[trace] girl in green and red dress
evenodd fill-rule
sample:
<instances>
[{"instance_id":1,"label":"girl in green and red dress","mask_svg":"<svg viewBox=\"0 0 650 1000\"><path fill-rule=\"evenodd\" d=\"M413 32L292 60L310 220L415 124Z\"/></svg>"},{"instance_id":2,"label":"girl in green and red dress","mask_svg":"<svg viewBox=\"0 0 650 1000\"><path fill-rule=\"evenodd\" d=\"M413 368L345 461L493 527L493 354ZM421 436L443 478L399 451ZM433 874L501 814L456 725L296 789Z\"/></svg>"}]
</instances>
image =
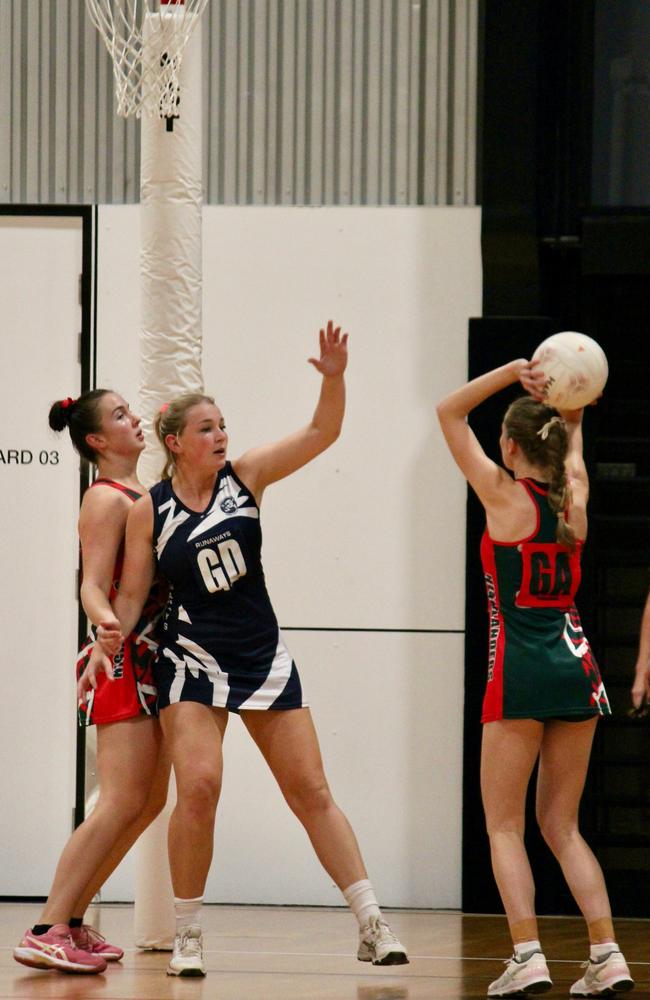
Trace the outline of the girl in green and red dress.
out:
<instances>
[{"instance_id":1,"label":"girl in green and red dress","mask_svg":"<svg viewBox=\"0 0 650 1000\"><path fill-rule=\"evenodd\" d=\"M525 796L535 763L539 761L536 795L538 821L543 837L554 854L588 926L591 953L584 974L570 989L575 997L630 990L634 984L615 939L603 870L578 830L578 811L598 718L611 712L592 650L584 634L574 600L580 580L580 556L587 534L588 479L582 453L582 411L559 412L542 401L544 375L537 363L519 359L475 379L443 399L436 410L451 454L486 510L486 527L481 546L489 613L489 661L482 719L481 785L493 870L509 923L515 953L504 974L488 986L488 997L545 992L552 984L539 940L534 904L534 883L524 844ZM504 415L499 443L504 468L489 459L467 422L468 413L489 397L518 381L529 394L513 402Z\"/></svg>"}]
</instances>

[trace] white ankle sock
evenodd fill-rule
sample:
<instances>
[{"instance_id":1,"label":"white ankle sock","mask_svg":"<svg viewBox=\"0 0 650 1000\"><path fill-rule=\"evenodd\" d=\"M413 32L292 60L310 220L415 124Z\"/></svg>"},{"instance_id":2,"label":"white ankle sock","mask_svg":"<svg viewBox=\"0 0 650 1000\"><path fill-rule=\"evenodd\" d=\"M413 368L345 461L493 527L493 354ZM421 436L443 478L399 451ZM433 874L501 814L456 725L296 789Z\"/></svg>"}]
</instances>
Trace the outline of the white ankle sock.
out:
<instances>
[{"instance_id":1,"label":"white ankle sock","mask_svg":"<svg viewBox=\"0 0 650 1000\"><path fill-rule=\"evenodd\" d=\"M514 945L514 952L515 958L519 961L521 961L535 952L542 952L540 941L536 939L518 943Z\"/></svg>"},{"instance_id":2,"label":"white ankle sock","mask_svg":"<svg viewBox=\"0 0 650 1000\"><path fill-rule=\"evenodd\" d=\"M200 926L200 914L203 901L203 897L199 897L190 899L185 899L174 897L174 906L176 926L176 933L179 933L180 929L192 925L196 925Z\"/></svg>"},{"instance_id":3,"label":"white ankle sock","mask_svg":"<svg viewBox=\"0 0 650 1000\"><path fill-rule=\"evenodd\" d=\"M590 960L596 962L597 962L605 956L615 951L620 951L616 942L604 942L590 945Z\"/></svg>"},{"instance_id":4,"label":"white ankle sock","mask_svg":"<svg viewBox=\"0 0 650 1000\"><path fill-rule=\"evenodd\" d=\"M364 927L372 917L380 917L381 913L370 880L364 879L356 882L347 887L343 892L344 897L357 920L360 928Z\"/></svg>"}]
</instances>

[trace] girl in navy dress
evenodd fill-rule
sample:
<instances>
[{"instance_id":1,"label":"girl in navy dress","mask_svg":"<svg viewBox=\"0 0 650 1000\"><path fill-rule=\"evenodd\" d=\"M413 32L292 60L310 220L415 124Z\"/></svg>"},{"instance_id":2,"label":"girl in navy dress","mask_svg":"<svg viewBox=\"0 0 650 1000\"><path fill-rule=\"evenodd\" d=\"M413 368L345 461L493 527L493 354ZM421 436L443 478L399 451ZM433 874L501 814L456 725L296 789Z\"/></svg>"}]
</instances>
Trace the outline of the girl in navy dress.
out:
<instances>
[{"instance_id":1,"label":"girl in navy dress","mask_svg":"<svg viewBox=\"0 0 650 1000\"><path fill-rule=\"evenodd\" d=\"M320 396L312 419L305 427L279 442L254 448L231 462L227 456L227 437L223 415L210 396L190 395L174 400L160 412L156 429L168 456L163 480L134 505L128 521L125 570L114 610L125 634L131 629L158 566L171 587L157 667L161 724L175 770L178 798L169 829L170 864L176 901L177 933L169 975L204 975L199 910L212 857L214 823L222 776L222 743L230 711L237 712L268 763L290 807L304 825L323 867L343 892L359 923L358 959L380 965L407 963L406 951L382 918L351 826L330 795L310 710L305 703L298 671L284 642L266 590L261 560L260 504L266 487L298 470L330 446L339 436L344 413L348 337L331 323L320 334L320 357L309 360L322 377ZM107 627L100 632L108 650L116 638Z\"/></svg>"}]
</instances>

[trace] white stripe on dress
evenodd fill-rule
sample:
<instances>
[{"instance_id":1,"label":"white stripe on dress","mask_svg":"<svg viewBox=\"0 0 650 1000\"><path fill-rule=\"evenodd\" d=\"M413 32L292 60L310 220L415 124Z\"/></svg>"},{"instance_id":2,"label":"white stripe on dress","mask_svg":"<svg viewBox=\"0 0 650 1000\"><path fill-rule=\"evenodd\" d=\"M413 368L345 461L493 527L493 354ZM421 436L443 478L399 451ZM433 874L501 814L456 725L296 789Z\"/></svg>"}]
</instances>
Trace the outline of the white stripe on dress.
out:
<instances>
[{"instance_id":1,"label":"white stripe on dress","mask_svg":"<svg viewBox=\"0 0 650 1000\"><path fill-rule=\"evenodd\" d=\"M280 632L278 638L278 643L270 671L262 685L247 699L239 706L239 710L254 709L269 709L284 690L291 676L292 664L292 659Z\"/></svg>"},{"instance_id":2,"label":"white stripe on dress","mask_svg":"<svg viewBox=\"0 0 650 1000\"><path fill-rule=\"evenodd\" d=\"M212 706L225 708L230 690L227 673L222 670L215 658L196 642L180 634L176 641L179 646L186 651L185 656L181 659L171 650L167 647L164 652L176 666L176 675L170 688L169 699L171 704L180 701L185 679L185 668L187 667L196 679L200 673L206 674L213 687Z\"/></svg>"}]
</instances>

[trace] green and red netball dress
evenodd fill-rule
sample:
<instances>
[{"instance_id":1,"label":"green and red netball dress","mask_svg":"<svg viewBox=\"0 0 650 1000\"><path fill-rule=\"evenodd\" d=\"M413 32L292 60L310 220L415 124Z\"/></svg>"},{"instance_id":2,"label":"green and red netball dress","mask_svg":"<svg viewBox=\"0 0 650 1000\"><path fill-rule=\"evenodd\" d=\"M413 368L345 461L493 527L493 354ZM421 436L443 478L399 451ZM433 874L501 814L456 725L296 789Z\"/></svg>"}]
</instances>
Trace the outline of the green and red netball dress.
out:
<instances>
[{"instance_id":1,"label":"green and red netball dress","mask_svg":"<svg viewBox=\"0 0 650 1000\"><path fill-rule=\"evenodd\" d=\"M133 631L124 641L119 651L112 657L114 674L114 680L108 680L103 673L99 674L97 688L88 692L85 700L78 702L78 723L85 726L119 721L141 715L155 715L157 694L153 676L153 665L157 650L157 644L154 631L165 607L168 590L160 581L155 581L149 594L140 618ZM95 642L95 631L93 627L77 656L77 679L81 676L87 664ZM124 544L122 540L116 559L108 601L113 602L117 594L123 566ZM98 479L90 486L105 485L117 489L133 501L139 499L140 494L114 481L106 479Z\"/></svg>"},{"instance_id":2,"label":"green and red netball dress","mask_svg":"<svg viewBox=\"0 0 650 1000\"><path fill-rule=\"evenodd\" d=\"M537 526L529 537L518 542L504 543L492 541L486 529L481 542L481 556L487 589L489 622L489 657L487 686L483 704L482 722L516 718L545 720L560 717L568 719L610 714L609 704L596 661L583 631L574 600L580 581L581 541L573 552L555 542L557 517L548 503L546 486L529 479L520 482L534 503L537 513Z\"/></svg>"}]
</instances>

